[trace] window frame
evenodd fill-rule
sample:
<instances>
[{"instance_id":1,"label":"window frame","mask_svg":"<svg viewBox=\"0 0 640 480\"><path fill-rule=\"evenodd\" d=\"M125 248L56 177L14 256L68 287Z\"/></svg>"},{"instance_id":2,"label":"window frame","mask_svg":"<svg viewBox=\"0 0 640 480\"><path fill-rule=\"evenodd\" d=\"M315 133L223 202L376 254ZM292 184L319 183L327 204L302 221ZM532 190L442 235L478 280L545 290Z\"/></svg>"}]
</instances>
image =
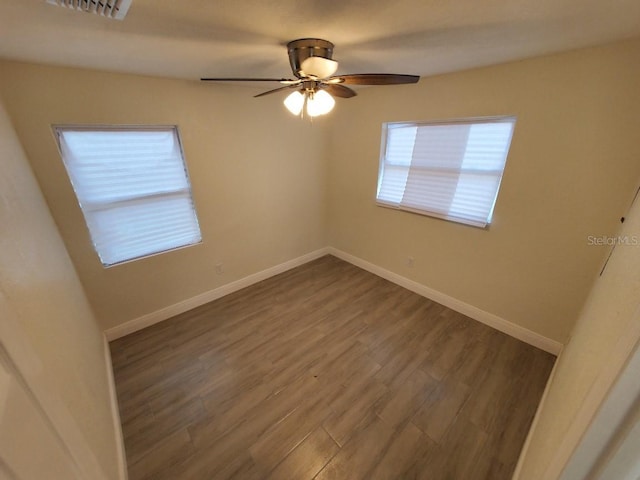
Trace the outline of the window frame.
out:
<instances>
[{"instance_id":1,"label":"window frame","mask_svg":"<svg viewBox=\"0 0 640 480\"><path fill-rule=\"evenodd\" d=\"M103 268L107 269L139 260L202 244L203 238L191 180L189 173L179 128L177 124L144 125L140 124L52 124L51 127L55 142L69 182L72 188L74 196L83 218L93 250ZM107 132L111 131L130 132L172 132L176 141L188 188L166 194L145 194L134 196L126 200L120 200L85 206L78 195L76 186L66 161L60 137L65 131L74 132ZM198 241L160 250L111 263L105 263L99 251L87 218L87 214L95 211L108 209L112 206L134 202L143 202L148 199L167 197L181 193L188 193L191 203L196 225L198 230Z\"/></svg>"},{"instance_id":2,"label":"window frame","mask_svg":"<svg viewBox=\"0 0 640 480\"><path fill-rule=\"evenodd\" d=\"M383 122L382 129L377 184L375 199L376 205L385 208L407 212L448 221L462 225L466 225L487 230L490 226L500 190L502 179L510 151L517 120L517 115L496 115L498 116L469 117L446 120L422 121L405 121ZM504 166L497 176L498 180L495 197L486 222L480 222L470 219L453 215L448 215L433 211L409 207L385 201L378 198L382 184L384 170L386 165L387 147L388 134L390 125L419 127L424 126L468 125L505 122L509 121L512 125L511 132L507 141ZM407 168L411 169L411 163Z\"/></svg>"}]
</instances>

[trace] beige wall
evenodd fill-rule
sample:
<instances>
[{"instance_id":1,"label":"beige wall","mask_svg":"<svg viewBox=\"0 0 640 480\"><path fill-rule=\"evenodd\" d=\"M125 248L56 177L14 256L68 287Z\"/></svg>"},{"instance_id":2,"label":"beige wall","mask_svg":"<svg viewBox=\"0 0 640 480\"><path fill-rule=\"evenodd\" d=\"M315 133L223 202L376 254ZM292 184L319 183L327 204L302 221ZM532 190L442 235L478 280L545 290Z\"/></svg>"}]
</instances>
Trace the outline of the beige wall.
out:
<instances>
[{"instance_id":1,"label":"beige wall","mask_svg":"<svg viewBox=\"0 0 640 480\"><path fill-rule=\"evenodd\" d=\"M325 246L324 187L324 118L310 124L283 112L282 97L277 95L256 99L251 96L257 92L247 88L81 70L8 63L0 63L0 91L4 93L8 109L57 224L102 327L106 329L181 301ZM91 245L87 230L51 133L51 124L177 124L180 130L203 238L202 244L107 269L102 267ZM224 274L216 275L213 268L216 263L224 263Z\"/></svg>"},{"instance_id":2,"label":"beige wall","mask_svg":"<svg viewBox=\"0 0 640 480\"><path fill-rule=\"evenodd\" d=\"M424 79L418 85L364 89L358 97L338 107L332 119L328 154L329 244L361 258L503 318L556 341L565 343L593 280L602 265L607 248L588 246L587 236L613 233L630 201L640 171L638 133L640 59L640 39L605 46ZM375 206L379 154L381 125L385 121L437 120L508 114L517 116L517 124L491 227L484 230ZM404 264L408 255L416 258L413 269Z\"/></svg>"},{"instance_id":3,"label":"beige wall","mask_svg":"<svg viewBox=\"0 0 640 480\"><path fill-rule=\"evenodd\" d=\"M160 309L322 247L328 244L556 341L565 342L591 284L604 259L607 248L588 246L587 237L612 233L627 206L640 170L634 122L639 105L636 86L640 40L631 41L475 70L423 79L418 85L362 89L356 98L339 102L331 116L309 123L284 113L279 95L253 100L254 90L238 87L5 62L0 65L0 89L42 189L102 327L106 329ZM180 128L204 240L203 244L107 269L99 264L49 128L54 123L143 124L177 124ZM483 230L374 206L381 128L383 121L432 120L504 114L518 115L516 130L491 228ZM213 266L223 262L226 273L216 276ZM407 255L416 258L413 269L405 265Z\"/></svg>"},{"instance_id":4,"label":"beige wall","mask_svg":"<svg viewBox=\"0 0 640 480\"><path fill-rule=\"evenodd\" d=\"M607 269L608 280L598 282L581 316L580 309L609 249L588 245L588 236L612 235L629 202L640 173L637 127L640 39L606 46L425 79L415 86L363 89L357 98L339 103L333 115L310 124L281 113L279 96L251 99L251 91L242 88L13 63L0 63L0 91L102 328L109 328L329 244L557 341L566 341L577 317L581 318L563 355L523 465L522 478L541 478L541 468L548 463L619 337L625 334L630 311L637 305L639 258L636 248L618 249ZM204 239L204 244L108 269L99 264L55 146L50 127L52 123L176 124L180 127ZM2 116L2 247L0 251L2 292L19 315L58 388L76 385L60 391L104 468L112 474L116 466L100 337L78 282L10 126ZM518 120L493 223L486 231L374 206L382 121L433 120L514 113ZM225 263L225 274L215 275L213 265ZM416 259L413 269L404 264L408 254Z\"/></svg>"},{"instance_id":5,"label":"beige wall","mask_svg":"<svg viewBox=\"0 0 640 480\"><path fill-rule=\"evenodd\" d=\"M26 344L33 353L28 359L32 366L27 373L37 375L39 385L29 385L32 391L42 389L52 392L55 397L39 398L39 402L54 405L60 400L64 411L69 412L82 437L81 442L86 443L109 479L118 479L118 448L111 409L103 338L77 276L35 180L23 151L3 106L0 101L0 307L3 335L0 339L0 345L9 341L4 335L11 322L15 321L25 342L19 353L27 355ZM38 455L38 448L46 448L33 438L30 455ZM8 354L22 345L4 345Z\"/></svg>"},{"instance_id":6,"label":"beige wall","mask_svg":"<svg viewBox=\"0 0 640 480\"><path fill-rule=\"evenodd\" d=\"M629 240L629 245L619 244L613 252L602 276L598 278L586 302L574 329L570 341L559 358L555 374L535 426L530 434L530 443L523 460L519 480L533 480L556 477L545 474L546 469L563 465L573 446L571 440L579 439L589 423L583 420L595 414L600 398L607 390L602 388L615 380L617 372L611 370L612 365L623 362L637 340L638 325L633 326L632 322L637 322L640 305L640 245L632 243L640 241L640 200L638 198L618 235Z\"/></svg>"}]
</instances>

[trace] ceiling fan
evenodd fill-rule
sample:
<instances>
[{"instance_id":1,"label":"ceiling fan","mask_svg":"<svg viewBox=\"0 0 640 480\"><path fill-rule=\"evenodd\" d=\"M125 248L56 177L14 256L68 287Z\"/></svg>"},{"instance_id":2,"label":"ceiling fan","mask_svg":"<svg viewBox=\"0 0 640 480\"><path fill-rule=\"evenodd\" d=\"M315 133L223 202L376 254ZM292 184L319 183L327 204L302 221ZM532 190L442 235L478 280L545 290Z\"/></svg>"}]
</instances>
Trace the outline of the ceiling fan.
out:
<instances>
[{"instance_id":1,"label":"ceiling fan","mask_svg":"<svg viewBox=\"0 0 640 480\"><path fill-rule=\"evenodd\" d=\"M308 116L312 117L325 114L333 109L335 102L333 97L350 98L357 95L356 91L344 85L385 85L417 83L420 77L415 75L395 74L376 74L372 73L340 75L334 75L338 67L338 62L332 59L334 44L326 40L314 38L305 38L292 41L287 44L288 55L294 78L201 78L202 81L224 81L279 82L282 86L254 96L258 97L289 90L294 90L283 102L290 112L296 115L304 115L305 110Z\"/></svg>"}]
</instances>

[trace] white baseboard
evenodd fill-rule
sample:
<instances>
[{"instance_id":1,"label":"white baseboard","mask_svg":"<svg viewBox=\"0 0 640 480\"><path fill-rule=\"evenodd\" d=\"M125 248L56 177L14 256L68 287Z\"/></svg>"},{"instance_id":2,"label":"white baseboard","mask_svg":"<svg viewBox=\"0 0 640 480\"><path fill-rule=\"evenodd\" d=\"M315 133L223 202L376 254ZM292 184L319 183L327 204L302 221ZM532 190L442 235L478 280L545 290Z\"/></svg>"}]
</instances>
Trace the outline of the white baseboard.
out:
<instances>
[{"instance_id":1,"label":"white baseboard","mask_svg":"<svg viewBox=\"0 0 640 480\"><path fill-rule=\"evenodd\" d=\"M126 322L106 330L105 335L108 341L112 341L190 310L220 298L224 296L309 262L325 255L329 252L328 247L317 250L261 271L177 303Z\"/></svg>"},{"instance_id":2,"label":"white baseboard","mask_svg":"<svg viewBox=\"0 0 640 480\"><path fill-rule=\"evenodd\" d=\"M117 395L113 373L113 366L108 341L106 335L103 335L104 342L104 353L106 365L107 377L112 416L114 427L115 442L117 446L117 450L118 472L120 480L128 480L128 471L127 467L123 433L122 430Z\"/></svg>"},{"instance_id":3,"label":"white baseboard","mask_svg":"<svg viewBox=\"0 0 640 480\"><path fill-rule=\"evenodd\" d=\"M560 342L548 338L467 303L390 271L333 247L325 247L219 287L204 293L134 319L105 331L106 339L110 341L117 339L202 305L286 271L309 262L327 254L330 254L414 292L470 317L493 328L536 347L558 356L563 346Z\"/></svg>"},{"instance_id":4,"label":"white baseboard","mask_svg":"<svg viewBox=\"0 0 640 480\"><path fill-rule=\"evenodd\" d=\"M559 354L563 346L560 342L550 339L507 320L431 288L390 271L350 254L332 247L328 247L326 252L418 294L463 314L517 339L555 355Z\"/></svg>"}]
</instances>

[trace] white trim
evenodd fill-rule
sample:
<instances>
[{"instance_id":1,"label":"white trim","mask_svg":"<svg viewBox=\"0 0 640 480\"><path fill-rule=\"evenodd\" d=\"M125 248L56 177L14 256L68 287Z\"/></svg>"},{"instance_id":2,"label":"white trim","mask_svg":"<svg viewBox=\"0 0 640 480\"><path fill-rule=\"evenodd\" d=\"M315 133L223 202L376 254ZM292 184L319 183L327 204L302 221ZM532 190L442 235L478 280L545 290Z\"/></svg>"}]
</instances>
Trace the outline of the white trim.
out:
<instances>
[{"instance_id":1,"label":"white trim","mask_svg":"<svg viewBox=\"0 0 640 480\"><path fill-rule=\"evenodd\" d=\"M563 344L554 340L515 324L498 316L436 290L385 269L374 264L333 247L329 247L326 252L405 288L463 314L506 334L554 355L558 355L562 349Z\"/></svg>"},{"instance_id":2,"label":"white trim","mask_svg":"<svg viewBox=\"0 0 640 480\"><path fill-rule=\"evenodd\" d=\"M640 376L640 340L635 346L632 354L599 408L597 413L565 468L560 478L566 480L578 478L592 478L619 479L632 477L620 474L616 475L609 470L624 469L631 466L626 463L623 458L618 456L625 443L629 442L628 435L640 436L640 384L638 380ZM634 452L640 452L640 442L633 442L636 446L630 449L635 453L630 457L640 459L640 455ZM640 475L634 475L633 479L638 480ZM639 462L636 468L640 467Z\"/></svg>"},{"instance_id":3,"label":"white trim","mask_svg":"<svg viewBox=\"0 0 640 480\"><path fill-rule=\"evenodd\" d=\"M107 379L112 417L114 428L114 437L117 448L117 457L119 480L128 480L128 471L126 461L126 456L122 429L117 396L113 371L113 365L108 341L105 334L103 337L103 345L105 361L105 366L107 373Z\"/></svg>"},{"instance_id":4,"label":"white trim","mask_svg":"<svg viewBox=\"0 0 640 480\"><path fill-rule=\"evenodd\" d=\"M578 448L582 443L585 435L589 430L600 409L609 396L619 375L624 371L625 366L631 358L640 339L640 306L634 313L632 318L628 323L623 335L619 338L610 356L586 394L582 403L556 451L545 472L545 478L559 478L571 461Z\"/></svg>"},{"instance_id":5,"label":"white trim","mask_svg":"<svg viewBox=\"0 0 640 480\"><path fill-rule=\"evenodd\" d=\"M470 317L493 328L554 355L558 355L563 346L560 342L553 340L450 296L390 271L333 247L325 247L251 275L169 306L134 319L106 330L105 334L108 341L117 339L175 316L276 275L326 255L330 254L414 292Z\"/></svg>"},{"instance_id":6,"label":"white trim","mask_svg":"<svg viewBox=\"0 0 640 480\"><path fill-rule=\"evenodd\" d=\"M52 434L59 440L61 448L69 455L75 469L78 473L78 478L85 478L95 480L107 480L107 476L98 461L83 435L74 418L69 411L67 406L51 386L49 380L45 375L40 357L33 348L31 343L15 313L2 297L2 290L0 290L0 349L0 355L4 354L9 362L15 378L19 380L42 414L42 418L50 426Z\"/></svg>"},{"instance_id":7,"label":"white trim","mask_svg":"<svg viewBox=\"0 0 640 480\"><path fill-rule=\"evenodd\" d=\"M545 408L545 404L556 374L559 362L559 357L555 362L546 384L544 391L539 403L533 420L530 427L524 444L520 452L517 464L512 477L512 480L518 480L523 466L524 460L528 452L533 434L536 429L538 423L542 412ZM561 355L561 351L559 355Z\"/></svg>"},{"instance_id":8,"label":"white trim","mask_svg":"<svg viewBox=\"0 0 640 480\"><path fill-rule=\"evenodd\" d=\"M634 404L628 408L620 409L625 418L625 423L620 425L603 455L602 465L598 466L591 474L595 479L598 474L600 478L613 479L638 480L640 476L640 395L636 394ZM616 397L607 408L612 413L617 407L616 403L627 403L623 397L625 394L620 390L638 391L637 379L640 375L640 350L635 355L634 359L625 372L624 387L616 388L617 392L612 395Z\"/></svg>"},{"instance_id":9,"label":"white trim","mask_svg":"<svg viewBox=\"0 0 640 480\"><path fill-rule=\"evenodd\" d=\"M205 304L279 274L319 258L329 253L329 249L325 247L253 274L182 301L108 329L104 332L107 340L111 341L125 336Z\"/></svg>"}]
</instances>

